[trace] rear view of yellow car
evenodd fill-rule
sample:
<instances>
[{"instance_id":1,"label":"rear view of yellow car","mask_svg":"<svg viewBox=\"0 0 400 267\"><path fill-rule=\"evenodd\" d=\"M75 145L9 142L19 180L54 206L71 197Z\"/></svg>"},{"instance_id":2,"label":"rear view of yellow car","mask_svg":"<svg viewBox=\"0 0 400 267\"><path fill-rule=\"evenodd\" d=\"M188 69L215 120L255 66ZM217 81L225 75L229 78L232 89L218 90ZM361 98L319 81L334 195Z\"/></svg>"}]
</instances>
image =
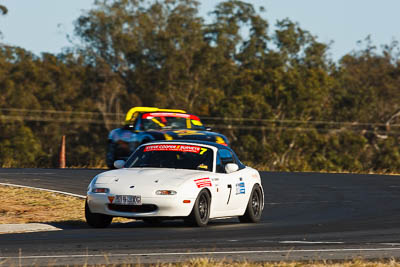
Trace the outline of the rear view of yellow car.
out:
<instances>
[{"instance_id":1,"label":"rear view of yellow car","mask_svg":"<svg viewBox=\"0 0 400 267\"><path fill-rule=\"evenodd\" d=\"M119 160L126 160L136 148L142 144L152 141L159 140L200 140L213 142L224 145L228 145L228 139L223 135L218 133L212 132L204 126L199 117L188 113L184 110L172 109L161 109L153 107L132 107L126 115L125 124L123 127L112 130L109 134L108 139L108 144L106 158L107 166L114 169L114 161Z\"/></svg>"}]
</instances>

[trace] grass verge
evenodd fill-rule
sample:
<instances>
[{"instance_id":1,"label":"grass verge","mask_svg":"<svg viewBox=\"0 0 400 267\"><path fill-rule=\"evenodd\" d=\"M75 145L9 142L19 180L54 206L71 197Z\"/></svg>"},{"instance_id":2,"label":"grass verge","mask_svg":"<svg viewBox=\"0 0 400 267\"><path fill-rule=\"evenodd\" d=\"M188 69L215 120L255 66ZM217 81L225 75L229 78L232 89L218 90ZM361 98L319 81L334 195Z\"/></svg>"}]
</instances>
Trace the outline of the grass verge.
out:
<instances>
[{"instance_id":1,"label":"grass verge","mask_svg":"<svg viewBox=\"0 0 400 267\"><path fill-rule=\"evenodd\" d=\"M396 267L400 267L400 263L395 260L368 261L360 259L356 259L347 261L334 262L328 261L320 261L316 262L312 261L306 262L279 262L263 263L241 262L236 262L215 260L204 258L200 258L198 259L194 259L187 262L180 263L166 264L157 264L151 266L164 267L212 267L210 266L219 267L301 267L322 267L326 266L333 267L386 267L390 266ZM127 266L139 266L137 265L124 265Z\"/></svg>"},{"instance_id":2,"label":"grass verge","mask_svg":"<svg viewBox=\"0 0 400 267\"><path fill-rule=\"evenodd\" d=\"M0 203L3 203L0 207L0 224L42 223L70 222L74 221L79 222L84 222L84 199L61 194L26 188L20 188L9 186L0 186Z\"/></svg>"},{"instance_id":3,"label":"grass verge","mask_svg":"<svg viewBox=\"0 0 400 267\"><path fill-rule=\"evenodd\" d=\"M85 200L80 198L57 193L48 192L40 190L0 185L0 224L12 224L35 223L51 223L76 224L85 223L84 212L84 206ZM112 222L118 222L131 221L131 220L119 218L115 218Z\"/></svg>"},{"instance_id":4,"label":"grass verge","mask_svg":"<svg viewBox=\"0 0 400 267\"><path fill-rule=\"evenodd\" d=\"M333 262L329 261L319 261L297 262L268 262L258 263L246 261L236 262L225 260L216 260L205 258L198 258L190 260L184 262L172 263L140 264L142 263L130 263L128 259L126 263L117 263L119 264L107 263L109 260L106 256L103 264L94 264L64 265L62 266L91 267L163 267L400 267L400 263L395 260L380 260L368 261L360 259ZM0 262L0 266L9 266L13 267L19 266L6 261ZM49 262L48 266L59 266L56 261L54 262ZM36 263L29 266L39 266Z\"/></svg>"}]
</instances>

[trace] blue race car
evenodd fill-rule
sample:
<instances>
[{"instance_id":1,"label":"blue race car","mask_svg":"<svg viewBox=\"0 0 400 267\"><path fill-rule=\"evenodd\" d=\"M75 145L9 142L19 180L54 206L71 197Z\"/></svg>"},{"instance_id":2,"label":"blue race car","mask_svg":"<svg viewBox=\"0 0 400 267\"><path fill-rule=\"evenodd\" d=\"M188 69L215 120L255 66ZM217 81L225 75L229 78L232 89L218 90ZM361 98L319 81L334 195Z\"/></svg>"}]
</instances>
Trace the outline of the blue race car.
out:
<instances>
[{"instance_id":1,"label":"blue race car","mask_svg":"<svg viewBox=\"0 0 400 267\"><path fill-rule=\"evenodd\" d=\"M151 141L160 140L182 140L180 139L209 141L228 146L228 140L224 135L210 131L210 129L205 127L197 116L187 113L183 110L166 109L162 109L151 107L132 107L126 115L125 126L113 130L109 133L106 157L106 163L109 168L114 168L114 162L117 160L126 160L135 149L140 145Z\"/></svg>"}]
</instances>

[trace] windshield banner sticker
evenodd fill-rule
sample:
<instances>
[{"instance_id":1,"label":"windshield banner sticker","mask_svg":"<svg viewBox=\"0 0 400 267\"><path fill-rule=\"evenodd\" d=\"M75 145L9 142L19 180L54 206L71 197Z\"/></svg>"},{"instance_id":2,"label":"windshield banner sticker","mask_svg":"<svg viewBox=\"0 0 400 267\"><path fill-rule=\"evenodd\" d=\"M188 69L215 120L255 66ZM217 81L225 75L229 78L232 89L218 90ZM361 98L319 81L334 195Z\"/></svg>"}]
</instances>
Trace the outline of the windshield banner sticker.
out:
<instances>
[{"instance_id":1,"label":"windshield banner sticker","mask_svg":"<svg viewBox=\"0 0 400 267\"><path fill-rule=\"evenodd\" d=\"M212 186L210 178L206 177L208 178L202 178L194 180L194 183L195 181L197 187L200 188L208 186Z\"/></svg>"},{"instance_id":2,"label":"windshield banner sticker","mask_svg":"<svg viewBox=\"0 0 400 267\"><path fill-rule=\"evenodd\" d=\"M146 118L150 119L156 117L173 117L186 118L190 118L191 116L190 114L174 113L167 113L155 112L157 113L152 113L144 114L142 118Z\"/></svg>"},{"instance_id":3,"label":"windshield banner sticker","mask_svg":"<svg viewBox=\"0 0 400 267\"><path fill-rule=\"evenodd\" d=\"M184 145L172 145L174 144L168 145L170 144L166 145L162 144L164 145L150 145L145 147L144 152L159 151L177 151L182 152L201 153L199 152L203 149L202 148L198 146Z\"/></svg>"}]
</instances>

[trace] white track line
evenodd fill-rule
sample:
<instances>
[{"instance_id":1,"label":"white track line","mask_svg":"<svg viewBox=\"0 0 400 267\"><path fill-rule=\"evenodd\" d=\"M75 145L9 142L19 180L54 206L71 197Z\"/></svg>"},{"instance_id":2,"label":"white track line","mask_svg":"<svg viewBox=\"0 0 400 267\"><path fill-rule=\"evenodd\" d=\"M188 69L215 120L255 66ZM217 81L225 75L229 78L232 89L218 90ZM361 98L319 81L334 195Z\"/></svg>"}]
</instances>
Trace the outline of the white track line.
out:
<instances>
[{"instance_id":1,"label":"white track line","mask_svg":"<svg viewBox=\"0 0 400 267\"><path fill-rule=\"evenodd\" d=\"M132 253L110 254L106 253L102 254L83 254L61 255L43 255L21 256L15 256L5 257L0 256L0 260L7 259L29 259L52 258L72 258L107 257L139 257L144 256L148 257L155 256L173 256L182 255L187 256L210 255L239 254L243 254L280 253L297 253L320 252L360 252L383 251L400 251L400 248L356 248L352 249L350 248L348 249L303 249L295 250L297 249L283 250L268 250L246 251L217 251L195 252L187 252L153 253Z\"/></svg>"},{"instance_id":2,"label":"white track line","mask_svg":"<svg viewBox=\"0 0 400 267\"><path fill-rule=\"evenodd\" d=\"M344 244L344 242L327 241L281 241L278 243L285 244Z\"/></svg>"},{"instance_id":3,"label":"white track line","mask_svg":"<svg viewBox=\"0 0 400 267\"><path fill-rule=\"evenodd\" d=\"M80 195L66 192L55 190L53 190L42 188L27 186L14 184L4 183L0 183L0 185L7 186L23 188L33 189L50 192L55 193L63 194L66 195L81 198L87 198L84 196Z\"/></svg>"},{"instance_id":4,"label":"white track line","mask_svg":"<svg viewBox=\"0 0 400 267\"><path fill-rule=\"evenodd\" d=\"M45 172L43 173L25 172L18 172L16 173L5 173L3 174L10 175L22 175L20 174L25 175L53 175L57 173L46 172L48 173Z\"/></svg>"}]
</instances>

